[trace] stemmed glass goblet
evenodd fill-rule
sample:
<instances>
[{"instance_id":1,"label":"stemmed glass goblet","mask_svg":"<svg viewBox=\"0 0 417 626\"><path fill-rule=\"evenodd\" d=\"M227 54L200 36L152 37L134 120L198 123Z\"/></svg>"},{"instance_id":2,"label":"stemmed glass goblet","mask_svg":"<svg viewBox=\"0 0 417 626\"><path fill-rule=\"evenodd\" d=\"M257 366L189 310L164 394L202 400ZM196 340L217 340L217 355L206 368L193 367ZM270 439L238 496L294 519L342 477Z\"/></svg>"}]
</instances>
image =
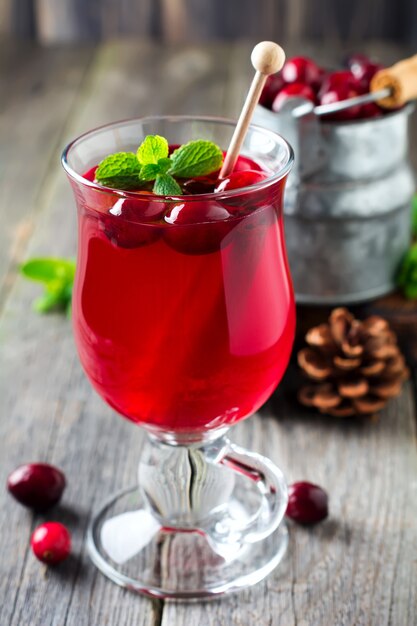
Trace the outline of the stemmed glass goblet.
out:
<instances>
[{"instance_id":1,"label":"stemmed glass goblet","mask_svg":"<svg viewBox=\"0 0 417 626\"><path fill-rule=\"evenodd\" d=\"M104 188L94 182L92 168L110 152L134 151L147 134L166 136L170 145L178 145L194 139L210 139L225 149L235 126L230 121L215 118L155 117L119 122L88 132L68 145L63 154L63 164L75 194L79 228L77 270L73 302L73 321L76 344L83 367L96 392L117 412L144 428L146 435L140 457L137 486L111 497L92 519L88 541L91 558L106 575L119 584L155 597L186 599L218 595L255 583L267 575L280 561L287 545L287 532L282 521L288 500L283 474L270 460L231 443L226 433L232 425L254 413L268 399L284 373L291 352L295 321L293 294L285 250L282 211L284 185L293 161L292 150L284 139L270 131L251 126L245 138L239 167L255 162L267 177L250 187L214 193L169 197ZM175 224L169 218L176 210L192 217Z\"/></svg>"}]
</instances>

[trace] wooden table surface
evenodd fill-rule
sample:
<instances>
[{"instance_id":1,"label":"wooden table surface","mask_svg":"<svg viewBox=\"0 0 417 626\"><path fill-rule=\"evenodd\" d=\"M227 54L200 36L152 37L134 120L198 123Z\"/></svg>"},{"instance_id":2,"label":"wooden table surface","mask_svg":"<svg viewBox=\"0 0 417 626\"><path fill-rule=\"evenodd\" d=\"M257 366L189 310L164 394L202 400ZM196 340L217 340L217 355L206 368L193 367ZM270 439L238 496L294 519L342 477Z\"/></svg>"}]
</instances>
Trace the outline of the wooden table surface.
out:
<instances>
[{"instance_id":1,"label":"wooden table surface","mask_svg":"<svg viewBox=\"0 0 417 626\"><path fill-rule=\"evenodd\" d=\"M18 277L18 262L32 255L74 256L76 247L75 211L70 189L59 163L60 151L69 138L100 124L127 117L161 113L237 114L251 73L248 60L251 43L213 44L202 47L163 47L144 41L109 42L98 47L65 47L48 49L0 42L0 312L1 375L0 478L4 486L8 472L21 463L41 459L63 468L69 481L62 504L45 516L35 516L15 503L2 488L0 495L0 626L152 626L213 625L300 626L343 625L410 626L417 624L417 465L415 409L411 381L400 397L391 402L377 423L358 423L325 419L296 406L291 385L286 382L259 414L234 428L233 439L267 455L282 468L289 482L305 478L326 488L330 496L331 516L313 529L290 525L290 548L281 566L264 582L233 596L208 603L184 604L164 603L137 596L112 584L95 569L85 551L85 532L92 512L107 495L134 482L142 431L116 415L95 395L81 370L73 343L69 320L58 314L41 316L31 312L31 301L40 289ZM47 569L34 558L28 546L31 530L45 518L67 522L74 536L73 556L59 567ZM298 45L288 52L309 53L321 62L335 63L345 52L338 47ZM412 51L370 43L367 48L389 63ZM417 133L413 133L413 162L417 166ZM306 312L299 310L300 324L306 324Z\"/></svg>"}]
</instances>

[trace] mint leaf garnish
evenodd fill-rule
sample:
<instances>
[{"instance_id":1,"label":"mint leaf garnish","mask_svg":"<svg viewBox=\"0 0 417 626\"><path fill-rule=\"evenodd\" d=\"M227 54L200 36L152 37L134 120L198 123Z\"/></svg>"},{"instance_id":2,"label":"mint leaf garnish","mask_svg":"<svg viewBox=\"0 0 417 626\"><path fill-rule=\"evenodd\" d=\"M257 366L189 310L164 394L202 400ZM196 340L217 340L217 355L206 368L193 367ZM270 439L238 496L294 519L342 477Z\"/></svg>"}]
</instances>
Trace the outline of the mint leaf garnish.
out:
<instances>
[{"instance_id":1,"label":"mint leaf garnish","mask_svg":"<svg viewBox=\"0 0 417 626\"><path fill-rule=\"evenodd\" d=\"M95 176L96 180L102 185L115 188L129 189L140 186L139 176L140 170L140 165L134 152L120 152L111 155L104 159L99 165L96 171Z\"/></svg>"},{"instance_id":2,"label":"mint leaf garnish","mask_svg":"<svg viewBox=\"0 0 417 626\"><path fill-rule=\"evenodd\" d=\"M21 266L21 273L28 279L42 283L44 286L44 294L36 299L33 304L33 308L37 311L42 313L47 312L53 309L61 309L70 310L73 285L75 274L75 262L69 259L49 258L36 258L28 261Z\"/></svg>"},{"instance_id":3,"label":"mint leaf garnish","mask_svg":"<svg viewBox=\"0 0 417 626\"><path fill-rule=\"evenodd\" d=\"M159 173L162 173L161 170L160 166L157 164L147 164L143 166L142 166L140 170L140 179L146 181L155 180L155 179Z\"/></svg>"},{"instance_id":4,"label":"mint leaf garnish","mask_svg":"<svg viewBox=\"0 0 417 626\"><path fill-rule=\"evenodd\" d=\"M97 181L102 185L113 189L130 190L138 190L141 186L141 181L138 175L134 176L128 177L121 177L115 176L109 179L104 179Z\"/></svg>"},{"instance_id":5,"label":"mint leaf garnish","mask_svg":"<svg viewBox=\"0 0 417 626\"><path fill-rule=\"evenodd\" d=\"M171 168L172 162L171 164L171 160L168 156L168 158L162 158L158 160L158 166L161 174L162 173L166 173Z\"/></svg>"},{"instance_id":6,"label":"mint leaf garnish","mask_svg":"<svg viewBox=\"0 0 417 626\"><path fill-rule=\"evenodd\" d=\"M215 144L207 140L197 140L186 143L174 151L171 156L171 161L172 165L169 173L181 178L197 177L207 175L217 170L221 167L223 160L223 154L220 148Z\"/></svg>"},{"instance_id":7,"label":"mint leaf garnish","mask_svg":"<svg viewBox=\"0 0 417 626\"><path fill-rule=\"evenodd\" d=\"M142 165L153 164L157 164L159 160L168 157L169 149L168 143L166 139L157 135L148 135L139 147L137 151L137 161Z\"/></svg>"},{"instance_id":8,"label":"mint leaf garnish","mask_svg":"<svg viewBox=\"0 0 417 626\"><path fill-rule=\"evenodd\" d=\"M158 174L156 178L155 183L153 190L155 194L160 195L167 195L165 196L174 195L182 195L182 191L179 185L171 175L167 174Z\"/></svg>"},{"instance_id":9,"label":"mint leaf garnish","mask_svg":"<svg viewBox=\"0 0 417 626\"><path fill-rule=\"evenodd\" d=\"M95 174L97 182L108 187L126 190L135 189L141 186L141 181L155 181L153 192L159 195L182 195L182 190L173 177L188 178L203 176L218 170L222 166L223 156L221 149L211 141L205 140L192 141L178 148L169 156L169 146L166 139L157 135L147 135L139 147L135 156L134 152L120 152L109 156L100 163Z\"/></svg>"},{"instance_id":10,"label":"mint leaf garnish","mask_svg":"<svg viewBox=\"0 0 417 626\"><path fill-rule=\"evenodd\" d=\"M151 180L155 180L158 174L164 174L170 169L171 165L171 161L168 157L159 159L157 164L147 164L142 166L140 170L140 176L141 180L147 181Z\"/></svg>"}]
</instances>

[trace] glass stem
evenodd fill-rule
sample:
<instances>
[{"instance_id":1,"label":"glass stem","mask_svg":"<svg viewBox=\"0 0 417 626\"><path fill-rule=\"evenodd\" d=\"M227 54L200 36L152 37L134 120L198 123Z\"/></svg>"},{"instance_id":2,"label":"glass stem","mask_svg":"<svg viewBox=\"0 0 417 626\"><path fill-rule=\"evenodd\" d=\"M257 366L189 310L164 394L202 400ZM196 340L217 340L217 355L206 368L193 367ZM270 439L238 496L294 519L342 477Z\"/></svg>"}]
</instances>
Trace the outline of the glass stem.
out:
<instances>
[{"instance_id":1,"label":"glass stem","mask_svg":"<svg viewBox=\"0 0 417 626\"><path fill-rule=\"evenodd\" d=\"M203 533L215 548L219 554L225 545L233 546L260 541L272 533L280 523L287 507L287 487L281 471L268 459L258 454L250 452L232 443L224 435L213 441L196 443L188 445L171 445L152 437L146 437L139 465L139 484L148 507L161 526Z\"/></svg>"}]
</instances>

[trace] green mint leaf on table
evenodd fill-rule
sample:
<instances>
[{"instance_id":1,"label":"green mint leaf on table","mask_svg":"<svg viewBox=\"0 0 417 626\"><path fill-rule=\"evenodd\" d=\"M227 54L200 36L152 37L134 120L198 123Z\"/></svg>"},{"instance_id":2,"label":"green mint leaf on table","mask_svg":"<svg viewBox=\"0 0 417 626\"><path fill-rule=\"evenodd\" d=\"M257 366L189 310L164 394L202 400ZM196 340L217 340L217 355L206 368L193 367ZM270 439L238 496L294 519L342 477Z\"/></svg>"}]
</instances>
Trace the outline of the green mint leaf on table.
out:
<instances>
[{"instance_id":1,"label":"green mint leaf on table","mask_svg":"<svg viewBox=\"0 0 417 626\"><path fill-rule=\"evenodd\" d=\"M69 259L49 258L36 258L28 261L21 266L21 273L28 279L42 283L44 286L44 294L36 299L33 304L34 309L40 313L44 313L54 309L63 309L70 310L72 291L75 274L75 261Z\"/></svg>"},{"instance_id":2,"label":"green mint leaf on table","mask_svg":"<svg viewBox=\"0 0 417 626\"><path fill-rule=\"evenodd\" d=\"M33 302L33 308L36 312L41 313L46 313L52 310L57 309L65 309L68 303L66 299L56 294L50 293L46 293L36 298Z\"/></svg>"},{"instance_id":3,"label":"green mint leaf on table","mask_svg":"<svg viewBox=\"0 0 417 626\"><path fill-rule=\"evenodd\" d=\"M20 269L22 273L26 278L48 284L55 281L62 281L66 282L73 281L75 276L75 261L68 259L51 258L37 258L31 259L23 264Z\"/></svg>"},{"instance_id":4,"label":"green mint leaf on table","mask_svg":"<svg viewBox=\"0 0 417 626\"><path fill-rule=\"evenodd\" d=\"M182 191L179 185L171 175L167 174L158 174L156 177L155 184L153 190L155 194L160 195L168 196L173 195L182 195Z\"/></svg>"},{"instance_id":5,"label":"green mint leaf on table","mask_svg":"<svg viewBox=\"0 0 417 626\"><path fill-rule=\"evenodd\" d=\"M141 167L134 152L120 152L108 156L104 160L100 162L95 174L96 180L102 185L114 188L131 189L140 186L139 174Z\"/></svg>"},{"instance_id":6,"label":"green mint leaf on table","mask_svg":"<svg viewBox=\"0 0 417 626\"><path fill-rule=\"evenodd\" d=\"M139 147L136 156L140 165L157 164L160 159L168 158L169 148L168 143L166 139L157 135L147 135Z\"/></svg>"},{"instance_id":7,"label":"green mint leaf on table","mask_svg":"<svg viewBox=\"0 0 417 626\"><path fill-rule=\"evenodd\" d=\"M397 284L402 290L406 299L417 299L417 243L414 243L409 249L405 255L401 264L397 277Z\"/></svg>"},{"instance_id":8,"label":"green mint leaf on table","mask_svg":"<svg viewBox=\"0 0 417 626\"><path fill-rule=\"evenodd\" d=\"M204 140L198 140L189 142L181 146L174 151L171 156L171 161L172 165L169 173L181 178L187 178L203 176L218 170L221 166L223 161L223 156L222 152L218 146L210 141Z\"/></svg>"}]
</instances>

